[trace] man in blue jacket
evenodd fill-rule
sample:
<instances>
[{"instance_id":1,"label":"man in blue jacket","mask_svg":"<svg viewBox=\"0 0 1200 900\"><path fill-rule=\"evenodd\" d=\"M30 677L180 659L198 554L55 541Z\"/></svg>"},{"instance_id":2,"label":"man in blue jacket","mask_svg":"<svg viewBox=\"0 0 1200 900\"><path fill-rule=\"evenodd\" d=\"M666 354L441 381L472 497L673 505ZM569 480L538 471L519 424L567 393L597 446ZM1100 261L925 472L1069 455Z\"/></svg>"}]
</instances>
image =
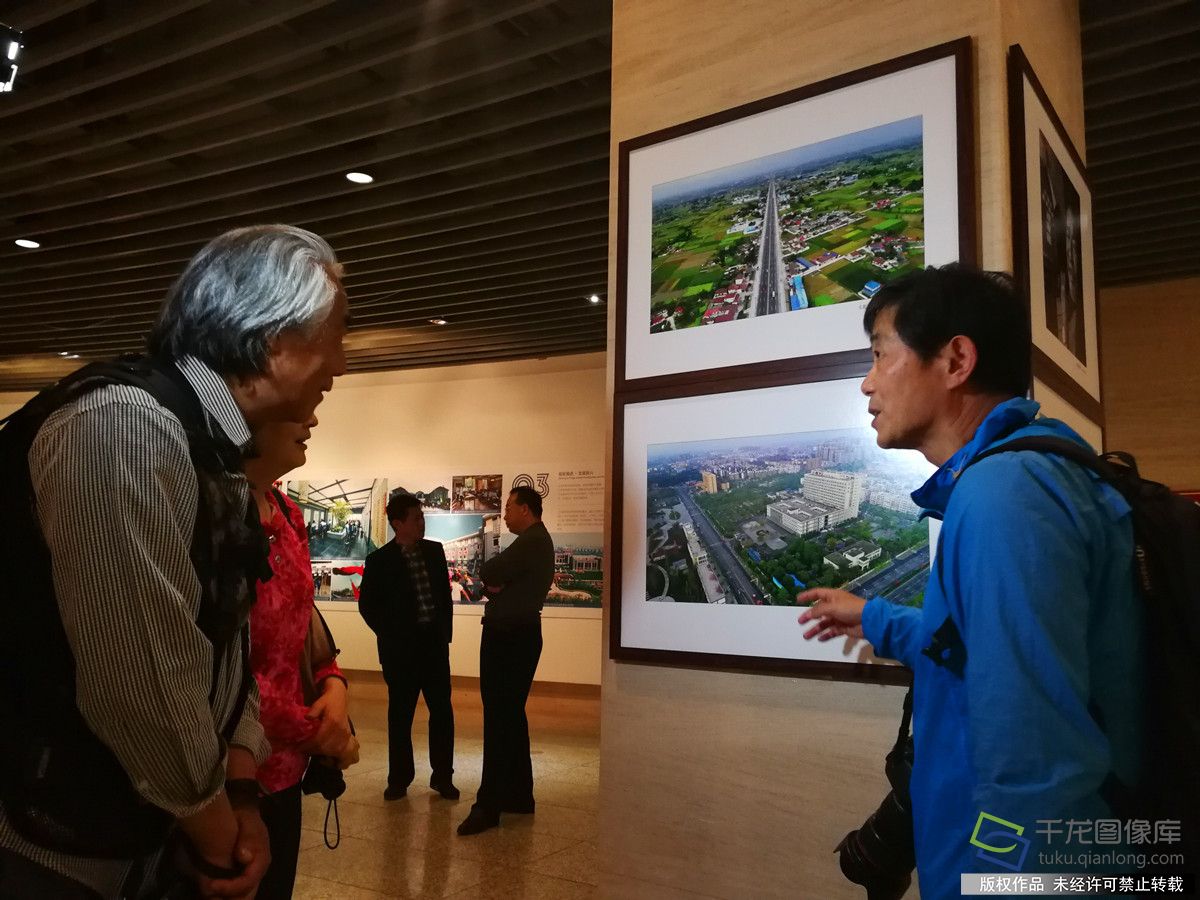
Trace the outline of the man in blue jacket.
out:
<instances>
[{"instance_id":1,"label":"man in blue jacket","mask_svg":"<svg viewBox=\"0 0 1200 900\"><path fill-rule=\"evenodd\" d=\"M1115 814L1108 799L1114 782L1133 783L1137 773L1142 625L1133 572L1130 509L1120 495L1081 467L1057 456L1027 451L1000 453L964 470L981 451L1015 437L1045 434L1085 441L1059 420L1037 418L1038 404L1027 399L1031 346L1027 310L1007 276L953 265L915 273L882 289L864 314L875 362L862 387L880 448L918 450L939 469L912 497L926 514L943 521L922 610L825 588L803 592L805 637L823 640L845 635L867 638L880 656L897 659L914 671L914 760L911 789L918 876L923 900L959 897L961 873L1097 871L1101 865L1066 862L1065 855L1122 849L1099 839L1112 839Z\"/></svg>"}]
</instances>

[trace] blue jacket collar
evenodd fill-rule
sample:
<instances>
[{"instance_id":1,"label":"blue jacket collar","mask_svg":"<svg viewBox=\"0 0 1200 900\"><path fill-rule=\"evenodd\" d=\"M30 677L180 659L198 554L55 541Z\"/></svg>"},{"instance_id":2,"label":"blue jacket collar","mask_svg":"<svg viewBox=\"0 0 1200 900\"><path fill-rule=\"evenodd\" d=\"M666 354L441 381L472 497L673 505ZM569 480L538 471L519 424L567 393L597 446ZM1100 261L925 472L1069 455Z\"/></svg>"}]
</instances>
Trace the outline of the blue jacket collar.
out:
<instances>
[{"instance_id":1,"label":"blue jacket collar","mask_svg":"<svg viewBox=\"0 0 1200 900\"><path fill-rule=\"evenodd\" d=\"M912 493L912 500L923 509L922 516L930 516L940 519L944 513L957 478L963 469L981 452L1002 439L1007 438L1012 432L1031 423L1037 415L1040 407L1036 401L1018 397L1003 402L994 407L980 424L971 440L961 448L934 473L921 488Z\"/></svg>"}]
</instances>

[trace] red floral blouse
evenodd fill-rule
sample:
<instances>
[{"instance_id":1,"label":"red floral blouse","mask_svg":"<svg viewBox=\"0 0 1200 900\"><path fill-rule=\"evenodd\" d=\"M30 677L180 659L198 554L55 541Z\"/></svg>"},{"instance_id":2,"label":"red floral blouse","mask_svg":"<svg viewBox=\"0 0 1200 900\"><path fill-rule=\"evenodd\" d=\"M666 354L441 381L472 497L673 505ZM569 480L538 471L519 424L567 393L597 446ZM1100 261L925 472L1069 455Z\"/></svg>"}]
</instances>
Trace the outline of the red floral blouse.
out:
<instances>
[{"instance_id":1,"label":"red floral blouse","mask_svg":"<svg viewBox=\"0 0 1200 900\"><path fill-rule=\"evenodd\" d=\"M301 510L289 499L284 496L284 510L279 508L276 493L272 491L267 495L273 511L271 520L262 524L269 541L270 563L274 577L257 585L257 599L251 613L251 665L259 685L261 697L260 719L273 751L258 773L258 779L267 791L275 792L300 783L307 764L307 757L295 748L316 733L318 722L304 718L309 708L304 704L299 668L299 662L308 630L314 601L313 581L305 525ZM326 677L342 675L335 661L314 673L317 682Z\"/></svg>"}]
</instances>

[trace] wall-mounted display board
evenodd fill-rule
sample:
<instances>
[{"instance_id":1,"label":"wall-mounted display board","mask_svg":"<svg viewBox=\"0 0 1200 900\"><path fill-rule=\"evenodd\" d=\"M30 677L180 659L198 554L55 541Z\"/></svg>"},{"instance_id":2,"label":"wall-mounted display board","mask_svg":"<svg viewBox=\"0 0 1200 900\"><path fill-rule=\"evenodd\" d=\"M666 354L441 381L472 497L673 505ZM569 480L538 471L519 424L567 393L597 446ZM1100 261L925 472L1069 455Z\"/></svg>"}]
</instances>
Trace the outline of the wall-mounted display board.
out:
<instances>
[{"instance_id":1,"label":"wall-mounted display board","mask_svg":"<svg viewBox=\"0 0 1200 900\"><path fill-rule=\"evenodd\" d=\"M839 587L869 598L881 595L894 603L919 606L923 600L931 550L930 528L909 496L934 470L919 453L879 450L858 378L709 393L689 390L653 399L617 400L618 429L615 435L613 537L614 555L610 646L614 659L767 670L831 677L903 682L906 671L876 662L866 642L846 640L824 643L803 640L796 595L807 587Z\"/></svg>"},{"instance_id":2,"label":"wall-mounted display board","mask_svg":"<svg viewBox=\"0 0 1200 900\"><path fill-rule=\"evenodd\" d=\"M876 659L865 641L807 642L798 623L797 595L808 587L833 586L911 606L922 603L931 552L930 531L909 496L933 470L918 454L879 451L860 386L872 363L862 316L869 302L886 284L929 265L976 261L975 159L972 40L966 37L621 143L619 148L616 371L613 434L610 654L615 660L904 683L905 669Z\"/></svg>"},{"instance_id":3,"label":"wall-mounted display board","mask_svg":"<svg viewBox=\"0 0 1200 900\"><path fill-rule=\"evenodd\" d=\"M535 489L543 499L543 520L555 543L555 575L544 609L559 617L600 618L604 588L603 557L604 474L600 466L579 466L567 469L559 465L538 464L530 466L515 474L509 484L509 489L523 486ZM505 549L516 537L505 529L499 540Z\"/></svg>"},{"instance_id":4,"label":"wall-mounted display board","mask_svg":"<svg viewBox=\"0 0 1200 900\"><path fill-rule=\"evenodd\" d=\"M544 464L510 475L492 474L415 479L408 474L390 478L329 478L287 482L287 494L301 507L307 528L316 602L324 609L343 609L357 601L366 555L393 538L386 516L386 501L396 492L411 493L422 502L427 538L444 544L448 571L456 613L480 615L486 602L479 574L483 563L507 547L515 538L504 525L502 510L509 485L533 487L543 498L545 523L555 543L555 575L544 609L556 617L600 618L603 589L603 546L604 478L599 467L564 467Z\"/></svg>"},{"instance_id":5,"label":"wall-mounted display board","mask_svg":"<svg viewBox=\"0 0 1200 900\"><path fill-rule=\"evenodd\" d=\"M1011 171L1013 217L1014 275L1029 301L1032 328L1034 376L1099 425L1103 426L1100 386L1098 313L1094 277L1092 214L1092 195L1084 164L1019 45L1009 48L1008 63Z\"/></svg>"},{"instance_id":6,"label":"wall-mounted display board","mask_svg":"<svg viewBox=\"0 0 1200 900\"><path fill-rule=\"evenodd\" d=\"M831 367L864 358L867 342L860 323L865 304L883 284L926 265L975 259L974 156L969 39L961 39L620 143L619 152L617 300L617 391L730 377L749 365L759 372Z\"/></svg>"}]
</instances>

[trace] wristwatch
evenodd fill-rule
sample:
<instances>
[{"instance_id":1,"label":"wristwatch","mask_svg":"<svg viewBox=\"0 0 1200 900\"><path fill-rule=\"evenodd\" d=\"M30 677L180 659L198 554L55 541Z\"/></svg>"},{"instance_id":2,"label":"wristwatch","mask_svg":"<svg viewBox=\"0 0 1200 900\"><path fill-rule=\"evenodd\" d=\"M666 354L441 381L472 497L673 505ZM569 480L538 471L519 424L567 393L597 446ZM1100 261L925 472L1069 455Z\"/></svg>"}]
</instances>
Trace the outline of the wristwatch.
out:
<instances>
[{"instance_id":1,"label":"wristwatch","mask_svg":"<svg viewBox=\"0 0 1200 900\"><path fill-rule=\"evenodd\" d=\"M249 806L259 807L261 801L267 794L260 782L252 778L236 778L225 781L225 791L232 807L237 808Z\"/></svg>"}]
</instances>

